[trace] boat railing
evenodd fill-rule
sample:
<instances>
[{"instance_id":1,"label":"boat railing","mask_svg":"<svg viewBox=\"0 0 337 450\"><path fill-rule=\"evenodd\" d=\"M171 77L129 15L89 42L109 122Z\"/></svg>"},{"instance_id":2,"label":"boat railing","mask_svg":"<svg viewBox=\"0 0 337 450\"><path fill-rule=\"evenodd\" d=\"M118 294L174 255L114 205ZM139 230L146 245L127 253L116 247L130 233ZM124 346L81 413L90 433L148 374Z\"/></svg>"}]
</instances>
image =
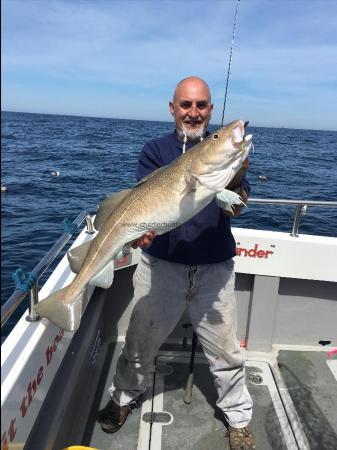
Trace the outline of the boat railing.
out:
<instances>
[{"instance_id":1,"label":"boat railing","mask_svg":"<svg viewBox=\"0 0 337 450\"><path fill-rule=\"evenodd\" d=\"M298 237L300 233L298 233L302 215L306 212L308 207L320 207L337 208L337 201L326 201L304 200L278 199L271 199L249 198L248 204L260 204L279 205L296 206L295 216L292 229L291 236Z\"/></svg>"},{"instance_id":2,"label":"boat railing","mask_svg":"<svg viewBox=\"0 0 337 450\"><path fill-rule=\"evenodd\" d=\"M47 253L36 266L30 274L34 274L34 278L31 282L29 289L16 289L8 300L1 308L1 328L4 325L24 299L30 293L29 309L29 313L26 319L29 321L36 321L41 318L36 314L34 306L38 301L38 280L48 268L58 255L63 248L80 226L83 221L86 220L87 233L92 234L94 230L91 217L86 211L82 211L74 221L70 225L67 231L61 236ZM263 204L296 206L295 214L291 236L297 238L302 215L308 207L320 207L337 208L337 201L324 201L302 200L270 199L250 198L248 204Z\"/></svg>"},{"instance_id":3,"label":"boat railing","mask_svg":"<svg viewBox=\"0 0 337 450\"><path fill-rule=\"evenodd\" d=\"M21 268L19 273L15 273L16 277L21 277L21 285L15 289L13 293L7 301L1 308L1 329L29 293L29 313L26 319L31 322L39 320L40 318L35 311L35 306L38 301L39 279L45 272L71 238L78 230L84 220L86 221L87 233L91 234L94 233L94 229L90 215L86 211L82 211L73 222L64 222L65 227L65 231L29 274L25 273Z\"/></svg>"}]
</instances>

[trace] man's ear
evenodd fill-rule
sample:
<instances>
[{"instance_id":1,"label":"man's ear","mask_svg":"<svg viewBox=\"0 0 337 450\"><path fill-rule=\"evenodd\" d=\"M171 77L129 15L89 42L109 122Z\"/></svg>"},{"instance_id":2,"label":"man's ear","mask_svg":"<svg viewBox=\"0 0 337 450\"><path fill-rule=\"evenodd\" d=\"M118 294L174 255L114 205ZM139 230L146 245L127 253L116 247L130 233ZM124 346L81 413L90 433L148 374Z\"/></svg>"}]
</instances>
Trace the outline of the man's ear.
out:
<instances>
[{"instance_id":1,"label":"man's ear","mask_svg":"<svg viewBox=\"0 0 337 450\"><path fill-rule=\"evenodd\" d=\"M170 113L174 116L175 110L173 102L170 101L169 104Z\"/></svg>"}]
</instances>

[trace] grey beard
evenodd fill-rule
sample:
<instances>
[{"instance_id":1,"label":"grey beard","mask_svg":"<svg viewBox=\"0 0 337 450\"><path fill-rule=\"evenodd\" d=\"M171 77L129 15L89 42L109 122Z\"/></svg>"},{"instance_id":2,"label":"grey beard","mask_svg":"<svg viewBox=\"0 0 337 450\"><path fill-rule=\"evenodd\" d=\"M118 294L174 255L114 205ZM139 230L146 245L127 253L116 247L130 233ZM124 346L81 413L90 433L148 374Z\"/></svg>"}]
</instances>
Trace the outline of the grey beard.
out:
<instances>
[{"instance_id":1,"label":"grey beard","mask_svg":"<svg viewBox=\"0 0 337 450\"><path fill-rule=\"evenodd\" d=\"M205 128L204 126L200 126L200 127L194 130L188 130L184 126L182 130L177 128L177 136L183 140L186 135L188 141L195 141L205 136L206 132Z\"/></svg>"}]
</instances>

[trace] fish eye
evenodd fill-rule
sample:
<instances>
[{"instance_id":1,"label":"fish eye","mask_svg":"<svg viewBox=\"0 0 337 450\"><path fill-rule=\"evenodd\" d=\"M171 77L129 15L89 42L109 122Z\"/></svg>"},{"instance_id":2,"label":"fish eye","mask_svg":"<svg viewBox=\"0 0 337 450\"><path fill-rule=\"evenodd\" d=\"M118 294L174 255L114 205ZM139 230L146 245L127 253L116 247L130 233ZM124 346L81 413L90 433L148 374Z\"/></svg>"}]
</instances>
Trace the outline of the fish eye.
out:
<instances>
[{"instance_id":1,"label":"fish eye","mask_svg":"<svg viewBox=\"0 0 337 450\"><path fill-rule=\"evenodd\" d=\"M219 134L214 134L213 136L213 140L217 140L219 138Z\"/></svg>"}]
</instances>

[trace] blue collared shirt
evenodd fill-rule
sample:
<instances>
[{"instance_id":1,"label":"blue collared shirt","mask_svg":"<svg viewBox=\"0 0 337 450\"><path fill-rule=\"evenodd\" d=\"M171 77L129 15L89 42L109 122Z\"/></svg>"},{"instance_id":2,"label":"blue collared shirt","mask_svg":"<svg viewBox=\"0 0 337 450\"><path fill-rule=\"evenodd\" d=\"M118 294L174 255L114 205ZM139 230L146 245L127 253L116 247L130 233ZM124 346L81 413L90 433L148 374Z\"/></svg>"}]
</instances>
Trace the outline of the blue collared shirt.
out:
<instances>
[{"instance_id":1,"label":"blue collared shirt","mask_svg":"<svg viewBox=\"0 0 337 450\"><path fill-rule=\"evenodd\" d=\"M211 203L185 223L169 232L156 237L150 246L144 251L156 257L173 262L192 265L218 263L228 260L236 255L236 244L230 228L230 218L225 216L214 199ZM158 168L169 164L182 154L183 143L179 141L175 132L174 132L153 140L145 144L139 158L136 176L140 180ZM242 180L242 187L249 193L251 189L245 175ZM187 150L194 145L187 142L186 148Z\"/></svg>"}]
</instances>

